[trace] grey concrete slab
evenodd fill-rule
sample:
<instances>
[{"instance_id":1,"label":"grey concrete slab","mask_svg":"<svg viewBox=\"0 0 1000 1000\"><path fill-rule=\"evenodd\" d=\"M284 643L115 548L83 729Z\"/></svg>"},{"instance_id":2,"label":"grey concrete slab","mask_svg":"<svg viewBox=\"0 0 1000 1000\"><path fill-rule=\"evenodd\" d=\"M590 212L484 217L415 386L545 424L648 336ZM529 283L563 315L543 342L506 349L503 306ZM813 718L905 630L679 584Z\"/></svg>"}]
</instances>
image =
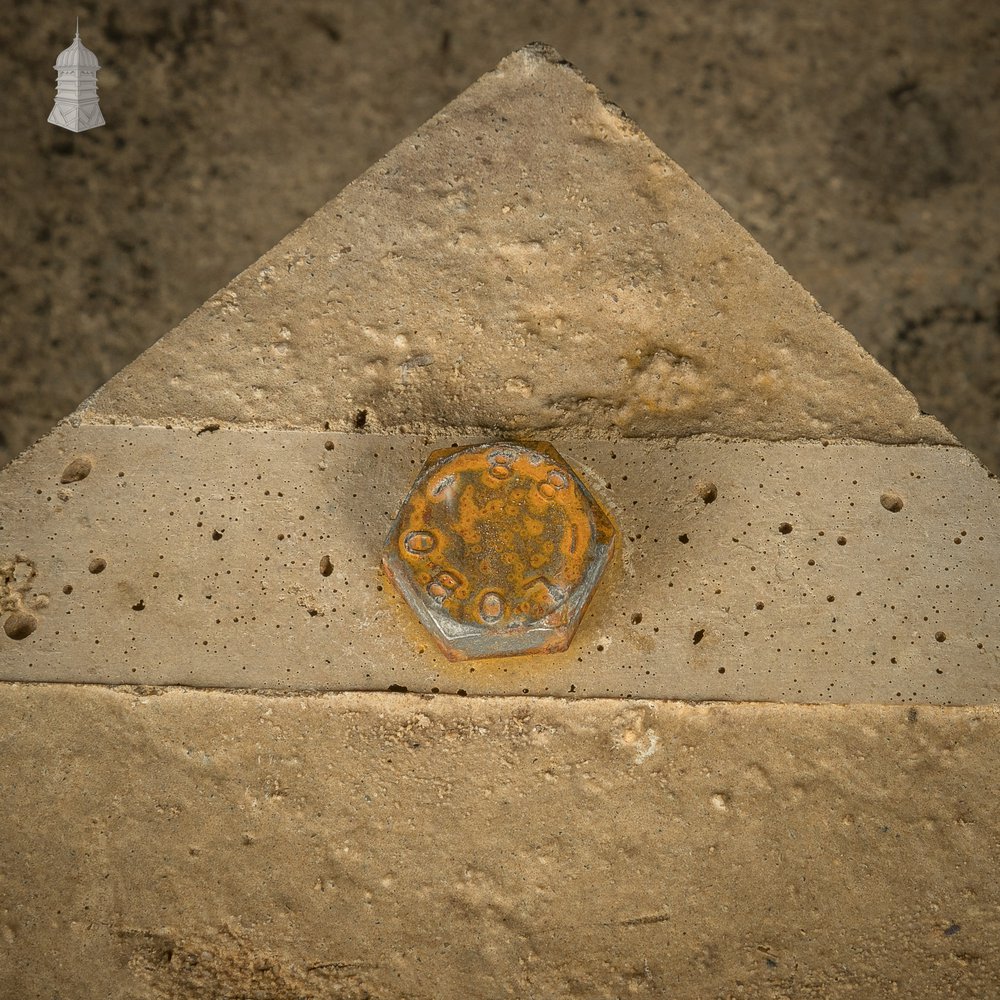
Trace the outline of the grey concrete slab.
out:
<instances>
[{"instance_id":1,"label":"grey concrete slab","mask_svg":"<svg viewBox=\"0 0 1000 1000\"><path fill-rule=\"evenodd\" d=\"M998 589L997 484L967 451L950 447L804 442L748 442L705 437L656 441L560 440L560 451L583 475L617 521L621 545L568 651L553 655L448 663L379 572L379 554L397 507L429 451L464 439L374 434L62 426L0 475L0 552L5 572L4 619L33 629L21 639L0 633L0 679L276 689L375 690L696 699L973 704L1000 701L1000 593Z\"/></svg>"}]
</instances>

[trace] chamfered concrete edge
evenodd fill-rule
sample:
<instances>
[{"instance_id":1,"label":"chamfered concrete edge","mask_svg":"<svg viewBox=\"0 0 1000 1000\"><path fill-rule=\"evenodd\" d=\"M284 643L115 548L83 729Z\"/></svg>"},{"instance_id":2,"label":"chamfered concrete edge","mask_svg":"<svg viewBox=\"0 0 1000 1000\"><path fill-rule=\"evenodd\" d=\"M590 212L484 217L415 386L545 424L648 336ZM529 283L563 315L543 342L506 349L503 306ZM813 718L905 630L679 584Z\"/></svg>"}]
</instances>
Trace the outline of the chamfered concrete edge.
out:
<instances>
[{"instance_id":1,"label":"chamfered concrete edge","mask_svg":"<svg viewBox=\"0 0 1000 1000\"><path fill-rule=\"evenodd\" d=\"M533 42L505 57L496 68L484 74L418 128L417 133L448 113L453 104L482 82L501 75L517 63L534 63L550 65L581 83L597 99L618 125L622 135L648 145L694 188L745 233L744 227L713 199L709 193L657 146L626 112L583 75L578 68L552 47L542 42ZM855 337L822 307L811 293L788 273L757 240L747 233L747 237L774 268L807 296L814 309L858 351L858 359L875 366L898 393L901 402L912 404L913 414L909 420L909 433L886 429L882 434L876 431L857 440L888 444L938 444L961 446L961 442L934 416L920 411L912 394L899 380L862 347ZM348 190L371 181L387 159L410 138L406 137L289 233L220 288L216 294L247 277L269 256L294 243L299 235ZM143 358L158 345L159 339L112 376L65 418L70 423L113 424L129 422L128 416L99 408L106 389L133 365L140 366ZM219 419L218 426L287 429L323 429L321 424L304 426L300 423L252 419L230 421ZM490 427L456 421L426 427L427 433L488 434ZM171 422L178 426L198 427L199 421L178 413L155 421L144 420L139 423L162 426ZM590 427L592 436L613 439L621 437L657 437L661 434L623 433L612 426L595 433ZM761 440L823 439L822 436L792 435L761 436ZM203 303L193 310L172 329L183 327L205 308ZM560 429L546 428L546 435L553 438L560 437ZM583 427L567 428L568 433L579 432ZM830 439L851 440L832 433ZM384 429L390 432L398 429L390 426Z\"/></svg>"}]
</instances>

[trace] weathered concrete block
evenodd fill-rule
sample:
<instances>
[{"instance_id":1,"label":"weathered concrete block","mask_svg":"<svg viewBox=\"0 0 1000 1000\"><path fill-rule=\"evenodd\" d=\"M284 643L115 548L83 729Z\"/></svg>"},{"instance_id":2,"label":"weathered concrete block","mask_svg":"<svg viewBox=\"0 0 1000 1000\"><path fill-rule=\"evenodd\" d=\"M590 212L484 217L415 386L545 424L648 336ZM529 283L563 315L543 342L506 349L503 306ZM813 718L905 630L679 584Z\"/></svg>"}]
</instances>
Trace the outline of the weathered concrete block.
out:
<instances>
[{"instance_id":1,"label":"weathered concrete block","mask_svg":"<svg viewBox=\"0 0 1000 1000\"><path fill-rule=\"evenodd\" d=\"M190 1000L200 996L457 998L639 996L988 996L999 991L996 778L999 772L997 483L709 197L551 50L535 46L512 55L107 385L0 477L0 705L6 809L0 839L0 996ZM432 449L507 436L554 439L616 521L620 546L569 649L546 657L447 663L379 575L379 556L397 506Z\"/></svg>"},{"instance_id":2,"label":"weathered concrete block","mask_svg":"<svg viewBox=\"0 0 1000 1000\"><path fill-rule=\"evenodd\" d=\"M569 649L559 654L458 664L448 663L378 569L386 534L424 456L459 439L359 433L241 430L195 431L86 425L60 428L0 476L9 572L8 605L32 617L35 627L22 641L0 641L0 679L268 688L384 690L391 685L413 691L791 701L996 703L1000 690L996 518L997 485L969 453L954 447L809 442L748 442L705 437L671 440L562 439L559 450L582 470L619 527L618 551ZM86 478L61 484L86 463Z\"/></svg>"}]
</instances>

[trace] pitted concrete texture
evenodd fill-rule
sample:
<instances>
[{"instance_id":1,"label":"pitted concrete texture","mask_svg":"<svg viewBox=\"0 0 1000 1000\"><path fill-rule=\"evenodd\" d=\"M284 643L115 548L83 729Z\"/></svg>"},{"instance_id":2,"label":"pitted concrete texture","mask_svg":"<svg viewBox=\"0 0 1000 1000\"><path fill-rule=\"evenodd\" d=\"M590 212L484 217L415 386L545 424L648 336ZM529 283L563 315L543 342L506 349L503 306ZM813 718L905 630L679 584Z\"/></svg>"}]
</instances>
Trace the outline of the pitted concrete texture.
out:
<instances>
[{"instance_id":1,"label":"pitted concrete texture","mask_svg":"<svg viewBox=\"0 0 1000 1000\"><path fill-rule=\"evenodd\" d=\"M6 792L0 838L0 997L85 1000L582 997L984 997L1000 994L997 777L1000 772L996 482L697 186L551 51L535 47L513 55L106 386L59 428L0 474L0 781ZM506 435L555 440L616 519L622 543L567 654L449 665L378 574L378 558L397 505L434 447ZM285 689L286 694L197 690L192 685ZM304 695L287 689L366 689Z\"/></svg>"},{"instance_id":2,"label":"pitted concrete texture","mask_svg":"<svg viewBox=\"0 0 1000 1000\"><path fill-rule=\"evenodd\" d=\"M385 430L429 433L517 431L662 437L704 433L770 439L856 438L882 442L955 442L935 419L921 414L913 397L866 353L737 223L595 88L544 46L532 46L508 57L93 396L74 418L85 421L347 429L354 424Z\"/></svg>"},{"instance_id":3,"label":"pitted concrete texture","mask_svg":"<svg viewBox=\"0 0 1000 1000\"><path fill-rule=\"evenodd\" d=\"M0 549L5 581L6 635L0 633L0 679L289 689L384 690L394 685L411 691L790 701L980 703L1000 702L1000 612L997 484L967 451L951 447L797 442L741 442L701 437L672 441L563 439L560 448L616 520L618 552L568 650L558 654L449 663L383 575L378 562L398 505L430 452L462 440L374 434L63 426L0 476Z\"/></svg>"},{"instance_id":4,"label":"pitted concrete texture","mask_svg":"<svg viewBox=\"0 0 1000 1000\"><path fill-rule=\"evenodd\" d=\"M1000 708L736 705L534 699L468 699L379 694L271 697L179 690L141 693L97 687L1 686L5 834L0 840L0 996L15 998L200 1000L204 998L478 1000L509 998L678 997L987 998L1000 991L1000 911L997 776L1000 772Z\"/></svg>"}]
</instances>

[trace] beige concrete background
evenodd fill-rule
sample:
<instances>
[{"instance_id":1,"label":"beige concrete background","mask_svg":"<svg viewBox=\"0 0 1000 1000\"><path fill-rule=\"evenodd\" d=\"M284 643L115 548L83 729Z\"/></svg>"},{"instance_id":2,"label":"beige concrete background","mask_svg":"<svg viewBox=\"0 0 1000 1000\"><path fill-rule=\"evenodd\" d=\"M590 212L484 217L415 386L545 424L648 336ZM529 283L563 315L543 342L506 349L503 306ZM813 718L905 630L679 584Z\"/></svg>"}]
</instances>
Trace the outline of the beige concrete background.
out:
<instances>
[{"instance_id":1,"label":"beige concrete background","mask_svg":"<svg viewBox=\"0 0 1000 1000\"><path fill-rule=\"evenodd\" d=\"M390 1000L560 1000L697 998L987 1000L1000 989L997 798L1000 709L973 708L704 704L602 700L496 699L360 694L274 698L179 689L145 692L53 685L1 685L5 834L0 840L0 996L21 1000Z\"/></svg>"},{"instance_id":2,"label":"beige concrete background","mask_svg":"<svg viewBox=\"0 0 1000 1000\"><path fill-rule=\"evenodd\" d=\"M677 437L701 433L772 440L850 438L891 443L955 443L954 438L884 369L707 194L627 117L551 47L535 43L509 55L89 398L69 419L78 422L398 432L425 434L570 433L598 437Z\"/></svg>"},{"instance_id":3,"label":"beige concrete background","mask_svg":"<svg viewBox=\"0 0 1000 1000\"><path fill-rule=\"evenodd\" d=\"M559 448L596 492L619 526L618 551L568 650L558 654L448 663L378 568L388 528L423 456L453 440L364 433L228 430L199 434L193 430L64 424L0 475L0 612L32 627L17 641L0 633L0 679L306 690L399 690L433 692L750 701L993 704L1000 702L1000 607L996 518L998 486L963 448L833 442L740 442L701 436L680 440L558 440ZM67 469L85 460L93 471L77 482L61 483Z\"/></svg>"},{"instance_id":4,"label":"beige concrete background","mask_svg":"<svg viewBox=\"0 0 1000 1000\"><path fill-rule=\"evenodd\" d=\"M0 157L6 207L1 219L0 460L17 452L455 95L509 51L535 38L551 42L629 112L654 140L726 207L965 443L999 469L998 231L995 202L998 132L997 16L991 4L909 3L760 4L458 3L189 3L90 3L81 9L81 34L106 66L99 79L107 127L77 137L45 123L54 90L53 56L72 38L71 14L39 3L18 3L0 21L0 125L6 138Z\"/></svg>"}]
</instances>

